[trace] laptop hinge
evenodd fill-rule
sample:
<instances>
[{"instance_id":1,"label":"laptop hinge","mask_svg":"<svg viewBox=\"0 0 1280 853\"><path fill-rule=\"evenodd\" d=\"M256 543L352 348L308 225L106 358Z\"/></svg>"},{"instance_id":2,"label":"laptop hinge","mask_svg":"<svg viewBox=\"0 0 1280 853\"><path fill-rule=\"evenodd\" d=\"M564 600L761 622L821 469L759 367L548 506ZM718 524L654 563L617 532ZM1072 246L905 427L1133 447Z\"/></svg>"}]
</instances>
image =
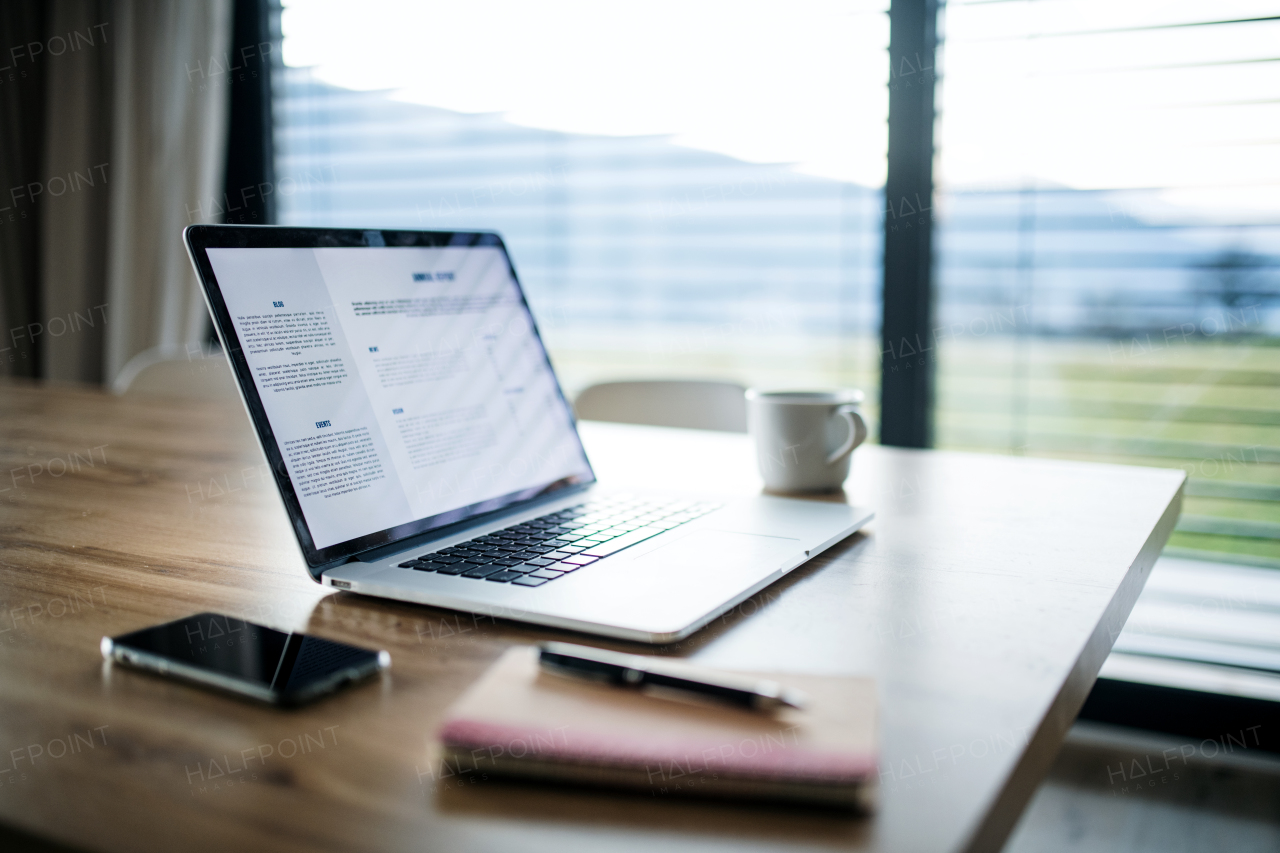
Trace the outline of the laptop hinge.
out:
<instances>
[{"instance_id":1,"label":"laptop hinge","mask_svg":"<svg viewBox=\"0 0 1280 853\"><path fill-rule=\"evenodd\" d=\"M552 503L585 492L596 484L591 483L564 489L495 511L475 516L438 528L355 554L346 559L343 563L362 562L367 563L376 562L390 556L452 535L460 531L500 518ZM320 574L324 571L335 566L327 566Z\"/></svg>"}]
</instances>

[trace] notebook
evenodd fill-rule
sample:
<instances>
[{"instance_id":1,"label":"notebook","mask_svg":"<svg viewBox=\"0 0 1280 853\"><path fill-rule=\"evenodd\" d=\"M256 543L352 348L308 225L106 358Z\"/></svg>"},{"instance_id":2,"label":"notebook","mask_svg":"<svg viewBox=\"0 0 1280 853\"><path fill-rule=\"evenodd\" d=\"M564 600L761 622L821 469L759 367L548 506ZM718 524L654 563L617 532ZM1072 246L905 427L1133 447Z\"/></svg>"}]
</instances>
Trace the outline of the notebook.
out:
<instances>
[{"instance_id":1,"label":"notebook","mask_svg":"<svg viewBox=\"0 0 1280 853\"><path fill-rule=\"evenodd\" d=\"M780 800L865 810L873 807L877 752L875 687L872 679L752 672L805 692L811 699L804 710L786 709L770 714L686 699L684 694L654 695L541 671L536 647L516 647L507 651L449 710L439 734L441 770L459 774L478 773L632 789L654 797L703 796ZM707 670L681 663L691 674Z\"/></svg>"}]
</instances>

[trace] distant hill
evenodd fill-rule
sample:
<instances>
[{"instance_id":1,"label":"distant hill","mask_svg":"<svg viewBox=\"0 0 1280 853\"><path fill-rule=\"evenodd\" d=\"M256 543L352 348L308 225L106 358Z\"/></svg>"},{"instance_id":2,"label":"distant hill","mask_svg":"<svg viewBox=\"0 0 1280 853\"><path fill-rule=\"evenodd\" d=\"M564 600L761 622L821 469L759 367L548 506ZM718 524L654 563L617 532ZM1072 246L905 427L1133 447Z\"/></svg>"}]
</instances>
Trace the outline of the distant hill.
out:
<instances>
[{"instance_id":1,"label":"distant hill","mask_svg":"<svg viewBox=\"0 0 1280 853\"><path fill-rule=\"evenodd\" d=\"M761 165L673 144L668 137L593 137L518 126L495 114L472 115L396 101L384 93L353 92L315 82L304 69L286 69L277 94L277 197L282 224L500 230L538 313L557 323L701 327L753 323L809 334L874 333L879 326L881 190L799 174L785 164ZM1121 336L1192 325L1196 334L1280 332L1280 224L1247 228L1208 223L1149 224L1123 211L1130 192L1037 188L952 190L938 204L938 325L983 326L998 334L1029 327L1041 334Z\"/></svg>"}]
</instances>

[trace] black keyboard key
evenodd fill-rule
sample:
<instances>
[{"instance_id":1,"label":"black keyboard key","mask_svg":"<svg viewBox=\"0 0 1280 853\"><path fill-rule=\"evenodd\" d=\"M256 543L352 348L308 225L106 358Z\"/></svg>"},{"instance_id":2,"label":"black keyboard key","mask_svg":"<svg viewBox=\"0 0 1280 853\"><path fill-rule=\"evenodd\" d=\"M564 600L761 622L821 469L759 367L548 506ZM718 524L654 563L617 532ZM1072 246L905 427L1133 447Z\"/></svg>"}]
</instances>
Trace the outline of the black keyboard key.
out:
<instances>
[{"instance_id":1,"label":"black keyboard key","mask_svg":"<svg viewBox=\"0 0 1280 853\"><path fill-rule=\"evenodd\" d=\"M463 577L470 578L485 578L492 574L504 572L506 571L505 567L493 565L487 565L485 566L479 566L463 573Z\"/></svg>"},{"instance_id":2,"label":"black keyboard key","mask_svg":"<svg viewBox=\"0 0 1280 853\"><path fill-rule=\"evenodd\" d=\"M434 564L436 573L447 575L459 575L476 567L460 561L455 564L449 565L444 565Z\"/></svg>"},{"instance_id":3,"label":"black keyboard key","mask_svg":"<svg viewBox=\"0 0 1280 853\"><path fill-rule=\"evenodd\" d=\"M508 582L522 579L526 576L520 573L512 571L503 571L487 576L485 579L489 581L500 582Z\"/></svg>"},{"instance_id":4,"label":"black keyboard key","mask_svg":"<svg viewBox=\"0 0 1280 853\"><path fill-rule=\"evenodd\" d=\"M503 530L493 536L500 542L522 538L522 534L516 532Z\"/></svg>"},{"instance_id":5,"label":"black keyboard key","mask_svg":"<svg viewBox=\"0 0 1280 853\"><path fill-rule=\"evenodd\" d=\"M533 551L523 550L517 553L510 554L511 557L522 560L531 560L542 556L538 553Z\"/></svg>"},{"instance_id":6,"label":"black keyboard key","mask_svg":"<svg viewBox=\"0 0 1280 853\"><path fill-rule=\"evenodd\" d=\"M529 546L539 545L545 539L541 538L535 538L528 536L518 540L515 540L514 544Z\"/></svg>"},{"instance_id":7,"label":"black keyboard key","mask_svg":"<svg viewBox=\"0 0 1280 853\"><path fill-rule=\"evenodd\" d=\"M528 551L540 554L544 554L556 550L552 547L539 545L537 546L531 546L525 549Z\"/></svg>"},{"instance_id":8,"label":"black keyboard key","mask_svg":"<svg viewBox=\"0 0 1280 853\"><path fill-rule=\"evenodd\" d=\"M524 546L513 544L500 546L495 550L511 553L516 553L524 550Z\"/></svg>"},{"instance_id":9,"label":"black keyboard key","mask_svg":"<svg viewBox=\"0 0 1280 853\"><path fill-rule=\"evenodd\" d=\"M416 560L411 560L398 564L398 567L405 568L414 568L416 563L420 562Z\"/></svg>"},{"instance_id":10,"label":"black keyboard key","mask_svg":"<svg viewBox=\"0 0 1280 853\"><path fill-rule=\"evenodd\" d=\"M506 566L509 567L521 565L522 560L503 556L503 557L495 560L494 565Z\"/></svg>"},{"instance_id":11,"label":"black keyboard key","mask_svg":"<svg viewBox=\"0 0 1280 853\"><path fill-rule=\"evenodd\" d=\"M462 558L457 556L439 554L431 557L430 562L434 563L453 564L462 562Z\"/></svg>"},{"instance_id":12,"label":"black keyboard key","mask_svg":"<svg viewBox=\"0 0 1280 853\"><path fill-rule=\"evenodd\" d=\"M487 565L493 562L494 558L478 555L466 558L463 563L475 566L478 565Z\"/></svg>"},{"instance_id":13,"label":"black keyboard key","mask_svg":"<svg viewBox=\"0 0 1280 853\"><path fill-rule=\"evenodd\" d=\"M511 584L516 585L534 587L540 586L548 582L549 579L541 579L523 575L512 580Z\"/></svg>"},{"instance_id":14,"label":"black keyboard key","mask_svg":"<svg viewBox=\"0 0 1280 853\"><path fill-rule=\"evenodd\" d=\"M553 564L556 560L547 559L540 556L526 561L527 564L541 567Z\"/></svg>"},{"instance_id":15,"label":"black keyboard key","mask_svg":"<svg viewBox=\"0 0 1280 853\"><path fill-rule=\"evenodd\" d=\"M439 569L447 568L444 564L426 563L415 561L413 568L414 570L428 572L435 571Z\"/></svg>"}]
</instances>

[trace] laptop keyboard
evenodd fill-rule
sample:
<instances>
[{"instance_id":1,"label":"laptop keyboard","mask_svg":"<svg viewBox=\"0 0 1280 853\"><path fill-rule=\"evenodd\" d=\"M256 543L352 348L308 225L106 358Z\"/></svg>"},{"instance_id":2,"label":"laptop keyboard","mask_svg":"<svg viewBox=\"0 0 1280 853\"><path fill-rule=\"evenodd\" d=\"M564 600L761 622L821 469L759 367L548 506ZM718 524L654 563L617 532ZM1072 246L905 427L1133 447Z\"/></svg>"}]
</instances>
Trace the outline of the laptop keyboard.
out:
<instances>
[{"instance_id":1,"label":"laptop keyboard","mask_svg":"<svg viewBox=\"0 0 1280 853\"><path fill-rule=\"evenodd\" d=\"M530 587L540 586L638 543L686 523L719 508L721 504L683 500L649 500L627 496L614 496L595 500L534 519L400 563L401 568Z\"/></svg>"}]
</instances>

